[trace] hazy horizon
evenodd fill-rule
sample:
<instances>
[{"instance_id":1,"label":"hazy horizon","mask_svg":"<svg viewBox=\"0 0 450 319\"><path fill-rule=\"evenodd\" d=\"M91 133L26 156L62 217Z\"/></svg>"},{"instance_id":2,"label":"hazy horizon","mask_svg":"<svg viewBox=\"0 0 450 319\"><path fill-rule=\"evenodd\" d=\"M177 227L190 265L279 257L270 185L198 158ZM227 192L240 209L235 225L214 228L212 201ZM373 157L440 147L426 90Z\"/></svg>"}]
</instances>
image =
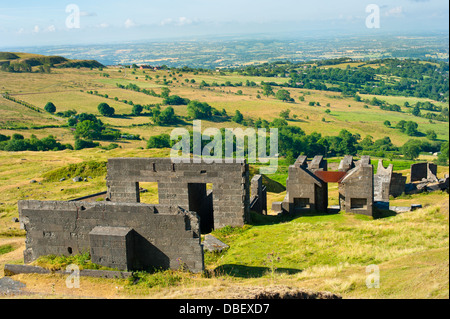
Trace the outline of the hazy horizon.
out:
<instances>
[{"instance_id":1,"label":"hazy horizon","mask_svg":"<svg viewBox=\"0 0 450 319\"><path fill-rule=\"evenodd\" d=\"M334 35L374 35L397 34L419 34L433 32L448 33L448 22L449 2L439 0L403 0L374 2L370 1L350 0L338 2L330 0L322 0L319 5L308 1L280 0L276 2L265 0L258 1L234 0L223 2L207 0L174 0L162 2L138 0L131 0L126 2L92 1L81 0L70 4L47 0L40 1L38 5L30 0L26 0L19 3L0 4L0 48L47 46L63 45L68 46L149 41L189 40L198 39L232 37L278 37L287 38ZM365 10L369 4L376 4L380 11L380 28L367 28L366 19L371 14ZM74 6L79 12L79 23L75 25L70 24Z\"/></svg>"}]
</instances>

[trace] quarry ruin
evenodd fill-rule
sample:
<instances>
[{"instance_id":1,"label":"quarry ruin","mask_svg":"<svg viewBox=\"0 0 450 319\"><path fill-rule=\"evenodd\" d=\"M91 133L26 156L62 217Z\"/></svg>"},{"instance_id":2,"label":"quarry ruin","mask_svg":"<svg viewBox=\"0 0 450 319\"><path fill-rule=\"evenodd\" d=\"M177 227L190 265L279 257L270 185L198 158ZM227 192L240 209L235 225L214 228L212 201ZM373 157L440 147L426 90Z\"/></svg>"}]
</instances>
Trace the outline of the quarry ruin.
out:
<instances>
[{"instance_id":1,"label":"quarry ruin","mask_svg":"<svg viewBox=\"0 0 450 319\"><path fill-rule=\"evenodd\" d=\"M106 181L107 191L104 201L89 201L89 197L64 202L52 201L22 201L18 203L21 226L26 232L26 247L23 260L28 264L41 256L52 255L75 255L89 251L93 263L124 271L145 270L152 268L172 269L187 268L190 272L198 273L204 271L204 246L200 235L228 226L241 227L251 222L251 211L260 214L268 214L267 203L267 191L262 175L255 175L250 181L249 166L245 160L231 163L173 163L170 158L114 158L108 160ZM428 163L420 163L411 166L411 183L407 184L407 178L393 171L393 165L385 168L379 160L376 175L369 156L362 156L359 161L354 161L352 156L345 156L340 163L338 171L328 171L328 161L322 156L316 156L310 162L305 155L300 157L289 167L285 199L281 202L272 202L272 212L280 214L301 214L305 212L323 214L329 213L328 196L328 183L337 183L339 188L339 209L345 212L373 216L376 207L389 209L389 199L407 192L418 192L428 190L448 190L448 176L440 181L436 176L436 165ZM159 203L154 205L140 203L140 183L157 182Z\"/></svg>"}]
</instances>

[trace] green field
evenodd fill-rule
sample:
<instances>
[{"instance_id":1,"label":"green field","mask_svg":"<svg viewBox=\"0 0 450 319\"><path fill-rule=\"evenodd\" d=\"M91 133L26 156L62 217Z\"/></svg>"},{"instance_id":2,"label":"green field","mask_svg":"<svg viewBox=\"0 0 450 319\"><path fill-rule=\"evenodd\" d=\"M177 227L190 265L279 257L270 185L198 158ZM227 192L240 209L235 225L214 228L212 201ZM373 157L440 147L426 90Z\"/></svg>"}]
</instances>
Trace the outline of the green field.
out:
<instances>
[{"instance_id":1,"label":"green field","mask_svg":"<svg viewBox=\"0 0 450 319\"><path fill-rule=\"evenodd\" d=\"M225 109L232 116L237 109L246 117L254 119L262 118L270 121L278 117L280 112L286 109L291 109L291 118L290 125L299 126L307 133L319 132L323 135L337 135L343 128L359 134L363 138L370 134L375 140L389 135L395 145L400 146L411 138L398 130L386 128L383 124L387 118L393 125L402 120L415 120L419 125L419 131L424 133L432 128L437 134L439 140L448 140L449 129L448 123L436 121L432 123L426 119L414 117L404 109L402 113L384 111L375 106L364 107L365 103L343 97L338 93L301 89L289 89L295 103L287 103L262 95L261 87L245 87L246 80L252 81L259 85L262 81L282 83L286 82L285 78L250 77L234 74L230 75L184 72L173 74L171 70L149 71L136 70L134 75L130 69L119 72L119 68L106 68L102 71L85 69L54 69L51 74L32 73L27 75L25 82L22 74L7 73L3 72L0 81L0 90L42 109L47 102L54 102L58 112L75 109L79 114L85 112L99 115L97 108L98 104L105 102L116 109L116 114L124 116L110 118L100 117L103 122L125 132L129 132L132 125L150 123L150 119L144 116L136 117L130 116L132 105L119 102L124 100L143 105L162 103L162 99L137 92L117 88L116 84L134 84L143 89L153 89L158 95L163 87L168 87L173 95L208 103L219 110ZM0 107L2 111L1 127L9 128L32 121L43 125L51 122L61 123L65 119L57 118L53 120L45 114L21 116L23 112L13 109L14 104L0 98ZM170 132L172 128L147 129L134 127L131 131L147 139L153 135ZM406 101L413 103L427 99L377 96L384 101L401 105ZM245 86L237 87L223 87L225 86L198 88L202 80L210 84L215 82L222 86L227 80L233 84L242 82ZM33 129L26 132L19 130L2 131L10 136L14 133L43 135ZM64 142L70 142L70 132L67 127L68 134L62 134L59 128L53 134L60 138L64 135ZM175 106L176 115L187 116L186 106ZM233 123L225 122L221 124L210 123L211 126L230 127ZM118 142L123 147L136 147L137 143ZM95 91L103 95L107 94L108 98L88 94L87 91ZM310 101L319 102L321 106L309 106ZM195 84L185 83L185 79L195 79ZM163 79L172 80L167 86L162 84ZM299 100L300 95L306 98L303 102ZM436 105L445 105L440 102L435 102ZM324 113L328 108L331 114ZM365 99L373 96L361 96ZM104 78L105 72L110 77ZM152 79L145 79L148 74ZM243 95L237 94L240 89ZM139 146L145 147L145 142Z\"/></svg>"},{"instance_id":2,"label":"green field","mask_svg":"<svg viewBox=\"0 0 450 319\"><path fill-rule=\"evenodd\" d=\"M162 104L163 98L118 88L115 84L133 84L160 94L163 88L170 88L170 94L207 103L219 111L223 109L232 117L238 109L247 118L273 121L286 109L290 110L289 125L300 127L307 134L317 132L325 136L336 136L344 129L363 138L370 135L375 140L388 136L395 145L400 147L412 138L398 129L386 127L383 123L388 119L393 127L402 120L418 122L420 135L413 138L428 142L424 133L430 129L436 132L438 141L449 141L449 124L413 116L402 104L429 101L436 105L449 107L446 103L411 97L375 96L381 100L402 106L402 112L389 112L335 92L292 88L287 88L294 99L293 104L262 95L261 81L286 83L288 78L244 76L235 73L222 75L218 72L184 72L168 70L121 70L116 67L102 69L52 69L52 73L9 73L0 71L0 92L37 107L41 113L0 96L0 134L10 136L17 133L29 139L33 134L40 139L52 134L59 142L75 144L74 130L67 126L67 119L44 111L47 102L53 102L58 112L73 110L94 114L109 128L124 134L140 135L141 140L98 141L104 147L116 142L120 148L106 150L101 148L40 152L0 152L0 277L5 263L23 263L25 232L12 219L18 217L17 204L18 200L70 200L106 190L104 163L110 157L168 157L170 149L145 149L150 137L170 132L177 127L192 128L186 105L172 106L180 120L178 125L163 126L153 125L147 109L139 116L132 115L132 106L123 100L143 105ZM377 219L343 213L339 214L284 217L253 215L253 221L242 228L226 228L213 233L231 247L221 254L205 254L206 274L195 275L178 271L158 272L154 274L137 274L136 281L82 278L80 291L66 290L63 275L20 275L13 278L27 283L28 290L46 298L73 297L114 298L144 297L149 298L230 298L246 287L286 286L338 293L345 298L448 298L448 233L448 193L437 192L415 195L404 195L392 200L392 205L405 206L420 203L425 207L415 212ZM288 166L287 159L281 157L277 173L263 177L268 191L268 207L284 198ZM368 289L365 284L366 267L374 263L381 268L381 289ZM75 183L70 178L59 180L91 160L101 169L87 169L82 173L93 177L85 182ZM396 158L391 160L384 159L384 165L394 164L394 170L408 176L412 161ZM209 119L202 121L202 128L234 128L243 126L231 121L222 122ZM157 184L143 184L148 191L141 199L146 203L158 203ZM101 116L97 108L103 101L114 107L116 115L112 117ZM329 185L329 205L338 205L339 197L337 185ZM329 170L336 170L341 158L328 158ZM442 177L449 172L448 166L439 166L438 176ZM418 161L434 161L436 156L422 154ZM202 81L220 85L199 88ZM229 80L233 85L242 82L245 86L221 86ZM245 87L246 80L255 82L258 86ZM347 68L347 63L326 67ZM251 173L256 173L258 167L250 165ZM309 102L319 102L321 106L310 106ZM376 167L378 158L372 156L372 162ZM108 97L87 93L93 91ZM370 100L374 95L361 95ZM275 92L282 88L273 86Z\"/></svg>"},{"instance_id":3,"label":"green field","mask_svg":"<svg viewBox=\"0 0 450 319\"><path fill-rule=\"evenodd\" d=\"M376 220L368 217L348 214L297 216L286 218L252 215L254 221L242 228L227 228L215 231L214 235L230 245L230 249L219 255L209 253L205 255L205 263L209 276L202 276L179 272L164 272L153 274L144 274L138 282L131 283L125 280L115 280L82 278L80 290L66 290L63 277L58 275L19 275L12 278L26 283L30 290L49 298L84 296L110 298L142 297L147 298L228 298L243 288L250 286L264 287L285 286L337 293L346 298L448 298L448 194L439 192L398 198L392 203L398 205L424 204L425 208L414 212ZM100 163L115 157L167 157L170 150L140 150L127 148L109 151L90 149L80 151L0 153L0 190L3 195L0 206L0 276L5 263L23 263L24 233L11 219L18 216L17 200L68 200L105 190L105 171L94 168L83 173L94 177L86 182L75 183L70 180L59 181L60 177L72 171L69 165L93 161ZM365 284L366 276L365 268L373 263L380 267L381 289L368 289ZM142 184L150 191L143 196L143 202L157 203L157 186L153 184ZM279 173L269 176L275 180L285 181L286 164L281 160ZM274 201L284 197L285 192L278 190L268 194L268 207ZM406 162L394 161L396 170L405 173ZM330 185L330 205L337 194L337 187ZM438 174L448 173L448 167L439 167ZM331 166L340 159L329 159ZM39 183L29 183L33 179ZM48 288L54 284L53 291Z\"/></svg>"}]
</instances>

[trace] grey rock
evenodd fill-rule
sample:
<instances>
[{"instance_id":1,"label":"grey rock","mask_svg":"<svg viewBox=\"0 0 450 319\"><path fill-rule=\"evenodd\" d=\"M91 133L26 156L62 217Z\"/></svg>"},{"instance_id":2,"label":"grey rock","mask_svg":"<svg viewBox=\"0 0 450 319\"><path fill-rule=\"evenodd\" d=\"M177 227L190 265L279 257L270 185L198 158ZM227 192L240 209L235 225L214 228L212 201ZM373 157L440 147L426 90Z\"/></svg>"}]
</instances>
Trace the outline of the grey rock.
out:
<instances>
[{"instance_id":1,"label":"grey rock","mask_svg":"<svg viewBox=\"0 0 450 319\"><path fill-rule=\"evenodd\" d=\"M26 286L25 284L7 277L2 277L4 278L0 278L0 294L4 294L8 295L13 294L18 294L22 293L23 288L27 287Z\"/></svg>"},{"instance_id":2,"label":"grey rock","mask_svg":"<svg viewBox=\"0 0 450 319\"><path fill-rule=\"evenodd\" d=\"M83 179L81 177L77 176L78 177L73 178L73 182L81 182Z\"/></svg>"},{"instance_id":3,"label":"grey rock","mask_svg":"<svg viewBox=\"0 0 450 319\"><path fill-rule=\"evenodd\" d=\"M229 248L229 245L226 244L211 235L206 235L203 243L203 247L205 251L216 252L221 252Z\"/></svg>"}]
</instances>

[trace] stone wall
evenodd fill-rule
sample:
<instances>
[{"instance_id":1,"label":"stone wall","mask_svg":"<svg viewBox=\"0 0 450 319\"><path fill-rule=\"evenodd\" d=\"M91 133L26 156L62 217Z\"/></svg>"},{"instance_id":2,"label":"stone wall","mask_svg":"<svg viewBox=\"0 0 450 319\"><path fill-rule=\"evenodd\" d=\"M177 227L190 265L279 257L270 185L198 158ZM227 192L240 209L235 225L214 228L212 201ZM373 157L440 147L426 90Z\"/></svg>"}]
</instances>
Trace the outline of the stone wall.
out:
<instances>
[{"instance_id":1,"label":"stone wall","mask_svg":"<svg viewBox=\"0 0 450 319\"><path fill-rule=\"evenodd\" d=\"M101 264L122 270L136 270L154 267L177 269L184 263L192 272L200 272L204 270L203 253L200 237L199 219L197 215L175 206L156 205L152 206L136 203L92 202L21 201L18 203L21 226L26 230L26 248L24 252L24 263L29 263L41 256L50 255L63 255L68 256L88 252Z\"/></svg>"},{"instance_id":2,"label":"stone wall","mask_svg":"<svg viewBox=\"0 0 450 319\"><path fill-rule=\"evenodd\" d=\"M405 192L407 177L402 175L401 173L397 173L393 172L390 187L390 195L394 197L397 197L401 195Z\"/></svg>"},{"instance_id":3,"label":"stone wall","mask_svg":"<svg viewBox=\"0 0 450 319\"><path fill-rule=\"evenodd\" d=\"M202 206L194 198L191 190L197 188L192 184L213 184L213 207L214 213L213 217L214 228L218 229L227 226L240 227L250 220L249 208L250 204L250 192L248 164L244 161L236 163L217 163L213 164L199 163L185 163L173 164L170 158L117 158L108 160L108 173L107 177L108 199L114 202L126 202L133 203L140 202L139 189L139 182L158 182L159 205L176 205L191 211L195 211L194 207ZM198 212L201 219L204 212Z\"/></svg>"},{"instance_id":4,"label":"stone wall","mask_svg":"<svg viewBox=\"0 0 450 319\"><path fill-rule=\"evenodd\" d=\"M377 172L374 178L374 202L389 202L390 190L391 183L393 174L393 164L390 164L387 169L383 165L383 161L380 159L378 163Z\"/></svg>"},{"instance_id":5,"label":"stone wall","mask_svg":"<svg viewBox=\"0 0 450 319\"><path fill-rule=\"evenodd\" d=\"M416 182L424 180L437 181L437 165L436 165L432 163L416 163L418 164L413 164L411 167L411 183Z\"/></svg>"},{"instance_id":6,"label":"stone wall","mask_svg":"<svg viewBox=\"0 0 450 319\"><path fill-rule=\"evenodd\" d=\"M255 175L251 181L251 195L250 208L251 210L260 214L267 215L267 191L266 186L264 186L262 182L263 180L262 175Z\"/></svg>"},{"instance_id":7,"label":"stone wall","mask_svg":"<svg viewBox=\"0 0 450 319\"><path fill-rule=\"evenodd\" d=\"M340 181L339 186L340 205L342 210L351 213L373 216L374 192L374 182L373 165L370 164L370 157L366 156L362 156L361 160L355 164L355 168L348 171L346 176Z\"/></svg>"},{"instance_id":8,"label":"stone wall","mask_svg":"<svg viewBox=\"0 0 450 319\"><path fill-rule=\"evenodd\" d=\"M293 165L289 167L288 174L288 178L286 182L287 194L283 202L274 202L271 209L277 212L287 212L292 213L304 211L313 211L321 213L327 213L328 203L328 188L327 183L324 182L313 173L317 171L327 171L327 163L324 161L322 156L317 156L308 164L306 156L300 156Z\"/></svg>"}]
</instances>

